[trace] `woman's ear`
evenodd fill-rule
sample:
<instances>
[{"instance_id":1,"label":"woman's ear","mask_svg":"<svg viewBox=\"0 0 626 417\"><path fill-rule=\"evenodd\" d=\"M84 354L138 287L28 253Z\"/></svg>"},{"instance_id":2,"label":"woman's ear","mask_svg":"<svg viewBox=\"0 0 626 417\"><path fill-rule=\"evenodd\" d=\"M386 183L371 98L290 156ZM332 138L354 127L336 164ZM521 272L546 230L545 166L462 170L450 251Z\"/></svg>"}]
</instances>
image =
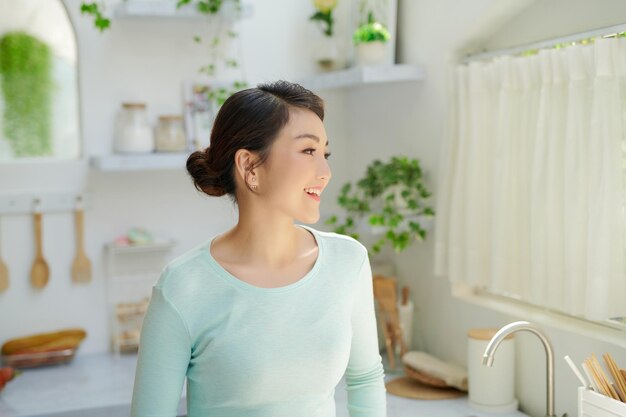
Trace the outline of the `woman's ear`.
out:
<instances>
[{"instance_id":1,"label":"woman's ear","mask_svg":"<svg viewBox=\"0 0 626 417\"><path fill-rule=\"evenodd\" d=\"M240 177L244 184L252 178L250 177L256 176L255 170L251 168L256 161L256 157L255 154L248 150L244 149L238 149L235 154L235 164L238 176ZM248 179L245 177L248 176ZM250 171L249 173L246 171Z\"/></svg>"}]
</instances>

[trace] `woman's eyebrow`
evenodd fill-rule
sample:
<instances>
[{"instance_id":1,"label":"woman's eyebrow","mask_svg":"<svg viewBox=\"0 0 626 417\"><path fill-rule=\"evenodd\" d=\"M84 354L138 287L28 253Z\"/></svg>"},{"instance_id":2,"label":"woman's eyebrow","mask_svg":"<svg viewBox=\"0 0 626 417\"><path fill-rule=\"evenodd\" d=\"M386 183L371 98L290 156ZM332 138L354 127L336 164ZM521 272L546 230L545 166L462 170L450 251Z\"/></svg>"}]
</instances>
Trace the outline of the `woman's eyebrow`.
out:
<instances>
[{"instance_id":1,"label":"woman's eyebrow","mask_svg":"<svg viewBox=\"0 0 626 417\"><path fill-rule=\"evenodd\" d=\"M299 135L298 135L294 138L296 139L309 138L314 140L319 143L320 142L320 138L313 134L308 133L304 133ZM326 146L330 145L329 144L329 141L327 139Z\"/></svg>"}]
</instances>

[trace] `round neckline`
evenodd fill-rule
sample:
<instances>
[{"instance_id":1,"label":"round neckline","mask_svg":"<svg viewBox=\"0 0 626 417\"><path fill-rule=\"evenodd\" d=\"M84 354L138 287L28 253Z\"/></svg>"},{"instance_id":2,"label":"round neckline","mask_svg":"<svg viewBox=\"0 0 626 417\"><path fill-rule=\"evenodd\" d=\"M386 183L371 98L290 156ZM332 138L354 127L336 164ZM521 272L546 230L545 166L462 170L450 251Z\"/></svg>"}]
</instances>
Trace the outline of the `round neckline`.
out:
<instances>
[{"instance_id":1,"label":"round neckline","mask_svg":"<svg viewBox=\"0 0 626 417\"><path fill-rule=\"evenodd\" d=\"M323 251L323 247L322 240L315 229L305 225L295 224L297 226L309 231L313 236L316 242L318 249L318 255L312 268L302 277L298 280L290 284L278 287L260 287L246 282L236 277L223 267L212 255L210 249L213 242L219 235L212 236L202 247L205 258L214 269L219 277L231 284L243 289L259 292L272 293L287 291L301 286L311 280L317 273L320 267Z\"/></svg>"}]
</instances>

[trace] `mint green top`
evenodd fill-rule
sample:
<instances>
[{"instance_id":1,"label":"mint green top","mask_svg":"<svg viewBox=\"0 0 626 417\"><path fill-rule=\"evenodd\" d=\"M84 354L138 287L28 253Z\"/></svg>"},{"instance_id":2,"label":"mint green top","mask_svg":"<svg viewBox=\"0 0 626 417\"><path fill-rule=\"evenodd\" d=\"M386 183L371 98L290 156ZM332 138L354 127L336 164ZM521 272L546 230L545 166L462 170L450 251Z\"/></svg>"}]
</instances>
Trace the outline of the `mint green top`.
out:
<instances>
[{"instance_id":1,"label":"mint green top","mask_svg":"<svg viewBox=\"0 0 626 417\"><path fill-rule=\"evenodd\" d=\"M336 416L334 390L345 373L349 415L353 417L386 417L386 392L382 359L379 353L374 307L372 274L366 248L350 236L316 230L308 226L298 225L310 231L318 242L318 257L312 269L298 281L282 287L262 288L247 283L230 274L212 256L208 247L216 236L168 263L152 290L152 296L142 327L130 417L176 417L185 377L187 381L187 411L189 417L332 417Z\"/></svg>"}]
</instances>

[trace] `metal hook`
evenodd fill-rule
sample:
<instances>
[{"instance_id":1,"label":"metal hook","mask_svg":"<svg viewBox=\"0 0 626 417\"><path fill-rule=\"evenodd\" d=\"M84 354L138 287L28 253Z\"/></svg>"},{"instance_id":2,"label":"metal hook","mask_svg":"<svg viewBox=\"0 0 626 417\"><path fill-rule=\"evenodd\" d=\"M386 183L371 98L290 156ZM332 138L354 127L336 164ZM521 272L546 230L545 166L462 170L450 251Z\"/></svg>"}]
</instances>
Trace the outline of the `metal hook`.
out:
<instances>
[{"instance_id":1,"label":"metal hook","mask_svg":"<svg viewBox=\"0 0 626 417\"><path fill-rule=\"evenodd\" d=\"M76 210L83 210L84 206L84 199L82 194L78 194L76 198Z\"/></svg>"},{"instance_id":2,"label":"metal hook","mask_svg":"<svg viewBox=\"0 0 626 417\"><path fill-rule=\"evenodd\" d=\"M33 212L36 213L41 213L41 209L42 203L41 199L38 197L36 197L33 202Z\"/></svg>"}]
</instances>

